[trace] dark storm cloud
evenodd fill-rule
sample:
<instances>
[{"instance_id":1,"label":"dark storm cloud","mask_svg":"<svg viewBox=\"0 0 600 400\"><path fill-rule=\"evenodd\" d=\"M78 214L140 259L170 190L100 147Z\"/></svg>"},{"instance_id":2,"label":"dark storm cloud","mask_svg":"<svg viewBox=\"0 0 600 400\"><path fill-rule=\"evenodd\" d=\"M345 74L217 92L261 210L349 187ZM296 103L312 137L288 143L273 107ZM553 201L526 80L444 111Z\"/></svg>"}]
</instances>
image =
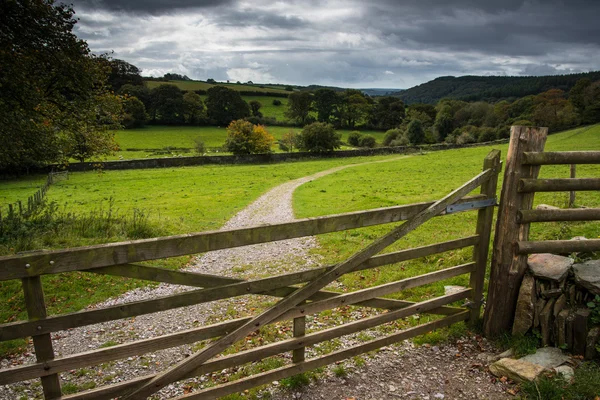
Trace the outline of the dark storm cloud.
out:
<instances>
[{"instance_id":1,"label":"dark storm cloud","mask_svg":"<svg viewBox=\"0 0 600 400\"><path fill-rule=\"evenodd\" d=\"M407 87L444 75L536 75L559 74L600 69L600 25L595 21L600 13L600 1L566 0L511 0L499 1L459 0L450 2L441 0L372 1L354 0L306 0L284 1L254 0L248 3L236 0L121 2L110 0L76 0L74 7L82 21L76 26L76 33L87 41L94 52L115 50L115 57L121 57L143 69L146 74L161 75L167 72L182 73L196 79L271 81L288 83L360 86Z\"/></svg>"},{"instance_id":2,"label":"dark storm cloud","mask_svg":"<svg viewBox=\"0 0 600 400\"><path fill-rule=\"evenodd\" d=\"M183 9L193 9L210 8L230 4L231 0L171 0L167 1L163 0L149 0L151 1L141 0L132 1L126 0L74 0L75 7L81 6L87 9L96 9L114 11L141 12L143 13L156 14Z\"/></svg>"}]
</instances>

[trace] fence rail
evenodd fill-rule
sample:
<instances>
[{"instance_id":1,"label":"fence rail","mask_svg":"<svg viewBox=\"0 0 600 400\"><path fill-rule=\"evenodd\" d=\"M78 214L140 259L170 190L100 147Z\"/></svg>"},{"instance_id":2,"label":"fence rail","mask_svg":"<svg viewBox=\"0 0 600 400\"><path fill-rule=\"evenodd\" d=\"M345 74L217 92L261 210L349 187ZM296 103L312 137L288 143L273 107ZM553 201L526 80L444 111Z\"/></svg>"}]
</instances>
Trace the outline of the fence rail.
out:
<instances>
[{"instance_id":1,"label":"fence rail","mask_svg":"<svg viewBox=\"0 0 600 400\"><path fill-rule=\"evenodd\" d=\"M46 399L74 399L145 398L166 384L186 378L237 366L287 352L293 352L291 365L193 393L190 398L216 398L350 357L460 321L474 320L479 316L493 211L493 201L478 206L476 200L495 199L497 177L500 169L499 152L495 151L485 158L483 172L439 201L313 218L287 223L225 231L206 232L62 250L37 252L0 258L0 280L21 279L28 312L29 320L0 325L0 341L32 336L37 358L36 363L0 370L0 385L40 378ZM227 277L166 269L135 263L177 256L390 223L406 221L341 264L252 280L244 280ZM231 320L152 338L55 358L50 334L58 331L234 297L254 294L267 295L282 299L259 316ZM147 300L59 315L46 315L41 275L80 271L191 286L193 290ZM62 395L58 373L208 339L216 340L165 373L145 376L67 396ZM473 247L473 261L421 275L385 283L348 293L341 293L324 290L325 285L346 274L467 247ZM474 205L464 211L478 211L477 227L474 235L410 249L377 255L380 251L430 219L444 215L449 205L466 203ZM378 326L418 313L440 315L441 319L319 357L306 360L305 347ZM387 312L306 334L305 316L348 305L382 309ZM292 320L294 337L213 359L242 337L266 325ZM415 302L382 297L405 290L466 274L470 274L470 287L453 294ZM470 191L481 186L481 195L465 197ZM470 307L456 307L451 304L467 299Z\"/></svg>"}]
</instances>

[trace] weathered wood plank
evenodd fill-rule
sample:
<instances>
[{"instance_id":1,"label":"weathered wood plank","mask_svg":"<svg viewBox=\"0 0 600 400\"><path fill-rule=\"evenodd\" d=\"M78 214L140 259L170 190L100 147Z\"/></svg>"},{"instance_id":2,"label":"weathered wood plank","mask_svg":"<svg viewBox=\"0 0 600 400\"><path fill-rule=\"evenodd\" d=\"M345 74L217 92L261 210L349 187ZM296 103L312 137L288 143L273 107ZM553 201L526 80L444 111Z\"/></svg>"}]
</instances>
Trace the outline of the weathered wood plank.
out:
<instances>
[{"instance_id":1,"label":"weathered wood plank","mask_svg":"<svg viewBox=\"0 0 600 400\"><path fill-rule=\"evenodd\" d=\"M511 138L508 149L495 234L492 256L488 297L484 315L484 332L487 336L494 337L510 330L512 324L518 291L526 268L526 256L514 254L514 242L528 239L530 224L517 224L516 215L518 210L530 210L532 205L534 194L530 193L521 194L517 190L517 185L520 179L537 177L540 167L533 165L524 165L522 161L524 152L538 152L543 150L547 135L548 128L534 128L518 126L512 126L511 131Z\"/></svg>"},{"instance_id":2,"label":"weathered wood plank","mask_svg":"<svg viewBox=\"0 0 600 400\"><path fill-rule=\"evenodd\" d=\"M412 328L378 339L346 349L334 352L327 355L308 360L302 363L294 364L239 380L176 398L176 400L185 400L200 399L205 400L214 399L278 380L301 373L377 349L404 340L468 319L470 314L468 311L463 313L425 324Z\"/></svg>"},{"instance_id":3,"label":"weathered wood plank","mask_svg":"<svg viewBox=\"0 0 600 400\"><path fill-rule=\"evenodd\" d=\"M574 208L575 204L576 197L576 193L575 191L571 191L569 195L569 199L568 208ZM576 164L571 164L570 167L570 178L572 179L576 178Z\"/></svg>"},{"instance_id":4,"label":"weathered wood plank","mask_svg":"<svg viewBox=\"0 0 600 400\"><path fill-rule=\"evenodd\" d=\"M314 279L330 271L334 267L326 267L251 281L200 274L163 270L156 272L159 268L139 266L134 265L131 270L139 276L171 277L171 284L186 278L194 283L215 285L220 283L224 285L141 301L93 310L88 310L51 317L35 322L18 322L0 325L0 341L30 336L35 334L48 333L87 325L156 312L247 294L263 294L284 297L296 291L296 287L285 287ZM416 255L432 254L474 242L476 237L461 239L388 254L372 258L362 263L358 269L371 268L389 262L397 262ZM373 299L363 301L359 305L391 309L403 306L404 302L388 299ZM320 291L309 299L314 301L336 296L336 293Z\"/></svg>"},{"instance_id":5,"label":"weathered wood plank","mask_svg":"<svg viewBox=\"0 0 600 400\"><path fill-rule=\"evenodd\" d=\"M42 285L40 277L24 278L22 284L28 316L33 322L46 317L46 309ZM43 363L54 359L54 353L50 334L39 334L33 336L33 340L37 363ZM45 399L54 399L60 397L62 393L59 378L57 374L51 374L41 378L42 387Z\"/></svg>"},{"instance_id":6,"label":"weathered wood plank","mask_svg":"<svg viewBox=\"0 0 600 400\"><path fill-rule=\"evenodd\" d=\"M162 373L124 399L130 400L146 398L168 384L179 379L245 336L258 328L271 321L308 298L342 275L352 271L361 264L393 243L443 211L449 205L453 204L474 189L489 179L494 172L490 169L481 173L451 193L420 212L400 226L393 229L388 233L331 270L299 289L241 327L216 341L201 351L177 364L173 367Z\"/></svg>"},{"instance_id":7,"label":"weathered wood plank","mask_svg":"<svg viewBox=\"0 0 600 400\"><path fill-rule=\"evenodd\" d=\"M600 190L600 178L559 178L555 179L521 179L518 185L518 189L520 193L543 192L570 191L593 191Z\"/></svg>"},{"instance_id":8,"label":"weathered wood plank","mask_svg":"<svg viewBox=\"0 0 600 400\"><path fill-rule=\"evenodd\" d=\"M479 210L477 219L476 232L480 239L473 251L473 259L476 263L476 267L470 278L470 286L473 290L473 296L471 308L471 316L470 321L473 325L479 320L481 313L481 307L483 300L484 281L487 265L490 241L494 212L494 207L490 206ZM493 169L497 172L492 178L482 185L480 193L490 198L496 198L498 176L501 169L500 150L493 150L485 157L482 170Z\"/></svg>"},{"instance_id":9,"label":"weathered wood plank","mask_svg":"<svg viewBox=\"0 0 600 400\"><path fill-rule=\"evenodd\" d=\"M313 218L302 219L294 222L261 226L234 230L214 231L171 236L73 248L64 250L42 251L31 254L0 257L0 280L18 279L31 276L97 268L206 252L216 250L320 234L407 220L433 204L433 201L408 205ZM457 201L457 203L472 201L482 196L472 196Z\"/></svg>"},{"instance_id":10,"label":"weathered wood plank","mask_svg":"<svg viewBox=\"0 0 600 400\"><path fill-rule=\"evenodd\" d=\"M600 220L600 208L588 208L584 209L567 209L531 210L520 210L517 214L517 221L520 223L541 222L564 221L587 221Z\"/></svg>"},{"instance_id":11,"label":"weathered wood plank","mask_svg":"<svg viewBox=\"0 0 600 400\"><path fill-rule=\"evenodd\" d=\"M523 152L523 164L536 165L570 164L600 164L600 151L574 151L570 152Z\"/></svg>"},{"instance_id":12,"label":"weathered wood plank","mask_svg":"<svg viewBox=\"0 0 600 400\"><path fill-rule=\"evenodd\" d=\"M209 361L185 377L188 378L250 362L291 350L300 346L309 346L344 335L354 333L411 315L422 312L428 308L433 309L440 305L467 298L469 294L468 290L461 294L455 294L449 299L446 295L443 301L441 297L417 304L409 310L396 311L394 315L384 314L366 319L356 321L340 326L309 334L301 338L293 338L237 353ZM107 400L122 395L139 387L150 380L155 375L148 375L127 381L64 397L62 400ZM452 323L468 319L468 313L463 310L455 315L438 321L446 321L450 318L455 318ZM345 333L339 333L342 327Z\"/></svg>"},{"instance_id":13,"label":"weathered wood plank","mask_svg":"<svg viewBox=\"0 0 600 400\"><path fill-rule=\"evenodd\" d=\"M587 240L558 240L536 241L520 241L516 242L516 249L517 253L523 255L541 253L569 254L576 252L589 252L600 251L600 239L591 239Z\"/></svg>"}]
</instances>

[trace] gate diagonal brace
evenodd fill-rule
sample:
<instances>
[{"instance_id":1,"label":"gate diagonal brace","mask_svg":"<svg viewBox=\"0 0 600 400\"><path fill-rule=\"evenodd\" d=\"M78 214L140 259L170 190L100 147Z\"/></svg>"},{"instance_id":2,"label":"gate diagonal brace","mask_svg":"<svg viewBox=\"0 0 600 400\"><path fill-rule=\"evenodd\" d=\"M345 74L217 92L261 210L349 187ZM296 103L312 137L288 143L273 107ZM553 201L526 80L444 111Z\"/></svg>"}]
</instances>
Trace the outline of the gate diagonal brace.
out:
<instances>
[{"instance_id":1,"label":"gate diagonal brace","mask_svg":"<svg viewBox=\"0 0 600 400\"><path fill-rule=\"evenodd\" d=\"M494 206L498 205L496 198L492 198L488 199L480 200L460 204L456 204L446 207L445 214L451 214L464 211L480 209L485 208L490 206Z\"/></svg>"}]
</instances>

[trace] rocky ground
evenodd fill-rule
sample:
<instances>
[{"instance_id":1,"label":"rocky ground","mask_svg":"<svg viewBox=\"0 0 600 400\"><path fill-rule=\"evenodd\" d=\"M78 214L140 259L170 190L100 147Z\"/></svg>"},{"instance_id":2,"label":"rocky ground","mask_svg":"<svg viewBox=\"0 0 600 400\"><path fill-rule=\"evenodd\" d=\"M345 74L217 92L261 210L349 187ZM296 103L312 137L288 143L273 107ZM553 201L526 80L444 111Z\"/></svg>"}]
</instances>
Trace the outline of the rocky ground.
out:
<instances>
[{"instance_id":1,"label":"rocky ground","mask_svg":"<svg viewBox=\"0 0 600 400\"><path fill-rule=\"evenodd\" d=\"M347 377L337 377L331 368L325 371L316 382L301 390L284 389L275 382L260 395L277 399L301 398L312 399L382 399L395 398L418 399L507 399L505 384L497 382L486 370L486 365L496 351L483 339L472 337L438 347L414 347L409 341L390 347L365 360L361 367L347 366ZM265 300L258 296L248 296L252 299L239 298L188 307L60 332L53 335L55 350L58 357L99 348L112 343L119 343L162 335L199 326L207 323L248 314L249 302L253 305ZM252 278L308 268L319 264L319 260L309 251L317 245L315 238L302 238L207 253L195 260L188 270L203 273L244 278ZM160 372L197 350L191 345L186 345L61 374L61 385L77 390L121 382L143 375ZM294 217L292 207L292 195L297 186L345 167L339 167L280 185L265 194L229 221L222 229L232 229L269 223L292 221ZM162 284L152 288L137 289L95 306L100 307L164 296L192 289L188 287ZM18 399L41 398L41 388L38 380L0 387L0 399ZM191 388L203 388L211 377L207 375L168 386L154 397L161 399L183 394ZM35 362L32 348L30 352L11 359L0 360L0 368ZM357 342L357 337L349 337L337 344L342 347ZM320 322L310 320L307 327L320 326ZM377 337L377 330L368 333ZM315 350L308 350L308 357Z\"/></svg>"}]
</instances>

